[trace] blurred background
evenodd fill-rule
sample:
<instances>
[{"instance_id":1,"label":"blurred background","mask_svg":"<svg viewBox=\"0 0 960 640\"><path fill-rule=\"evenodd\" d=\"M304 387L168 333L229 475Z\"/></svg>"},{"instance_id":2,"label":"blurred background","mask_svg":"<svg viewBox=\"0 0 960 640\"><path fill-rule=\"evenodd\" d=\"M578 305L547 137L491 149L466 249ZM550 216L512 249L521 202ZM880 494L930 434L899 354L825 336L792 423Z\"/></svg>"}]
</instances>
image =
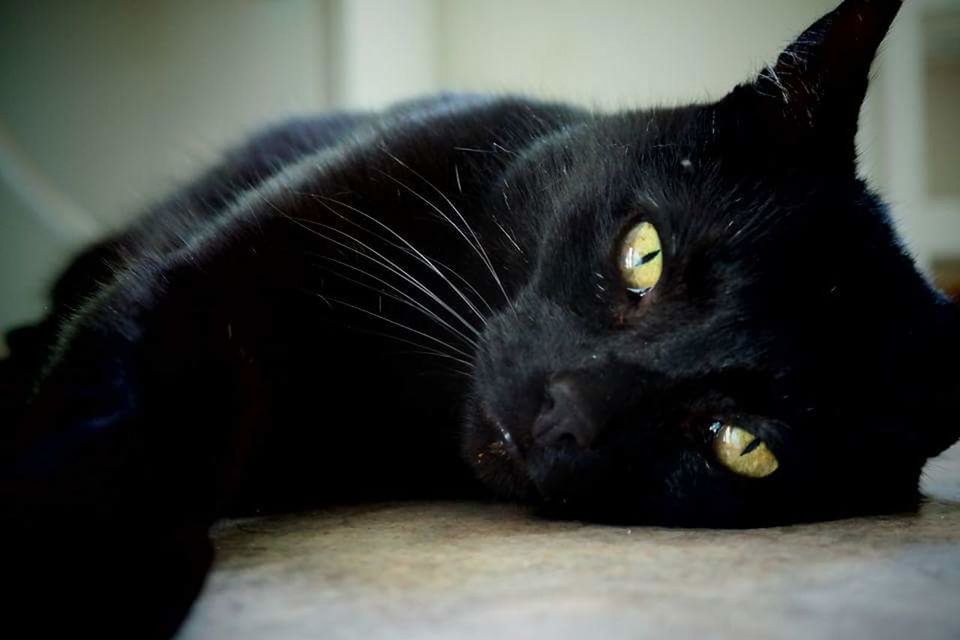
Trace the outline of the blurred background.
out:
<instances>
[{"instance_id":1,"label":"blurred background","mask_svg":"<svg viewBox=\"0 0 960 640\"><path fill-rule=\"evenodd\" d=\"M379 108L397 99L444 89L522 93L572 101L603 110L714 99L757 72L803 29L840 0L304 0L175 0L131 2L127 0L0 0L0 328L28 320L43 312L44 288L80 245L129 220L137 211L215 160L219 151L270 121L294 114L341 107ZM863 118L860 143L865 177L887 197L909 246L923 268L946 280L960 274L960 0L909 0L882 51Z\"/></svg>"}]
</instances>

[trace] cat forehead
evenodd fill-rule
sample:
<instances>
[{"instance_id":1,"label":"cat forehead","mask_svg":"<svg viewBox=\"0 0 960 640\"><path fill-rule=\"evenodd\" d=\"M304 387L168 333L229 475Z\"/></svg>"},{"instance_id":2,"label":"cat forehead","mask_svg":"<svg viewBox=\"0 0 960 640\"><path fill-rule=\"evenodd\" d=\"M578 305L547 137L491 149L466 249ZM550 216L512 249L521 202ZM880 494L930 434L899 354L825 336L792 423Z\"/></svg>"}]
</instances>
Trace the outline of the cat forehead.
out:
<instances>
[{"instance_id":1,"label":"cat forehead","mask_svg":"<svg viewBox=\"0 0 960 640\"><path fill-rule=\"evenodd\" d=\"M739 148L714 103L669 109L647 110L595 117L563 131L538 145L514 173L505 190L506 200L537 211L532 217L536 242L544 248L578 256L593 263L607 261L628 224L645 219L658 225L667 250L675 255L702 248L748 253L758 260L761 252L777 251L782 242L794 247L842 236L851 225L837 223L847 217L861 217L863 186L852 172L822 170L818 166L776 165L769 157ZM508 188L515 185L523 198Z\"/></svg>"},{"instance_id":2,"label":"cat forehead","mask_svg":"<svg viewBox=\"0 0 960 640\"><path fill-rule=\"evenodd\" d=\"M537 201L552 214L546 217L558 234L565 226L601 228L622 223L624 218L648 215L679 227L693 223L701 230L710 213L762 215L782 194L773 176L759 163L753 167L745 166L741 160L725 153L716 143L700 134L695 118L710 118L709 112L702 115L685 108L678 124L673 114L660 112L632 114L587 126L553 141L525 164L525 170L517 171L528 183L525 190L539 195Z\"/></svg>"},{"instance_id":3,"label":"cat forehead","mask_svg":"<svg viewBox=\"0 0 960 640\"><path fill-rule=\"evenodd\" d=\"M596 215L612 209L633 208L637 201L637 194L646 193L649 200L658 199L657 195L683 191L673 182L711 163L705 142L692 135L679 135L678 125L667 126L661 122L671 118L661 113L638 112L596 118L559 131L534 144L514 162L502 183L506 196L525 200L526 204L548 210L560 216L586 212Z\"/></svg>"}]
</instances>

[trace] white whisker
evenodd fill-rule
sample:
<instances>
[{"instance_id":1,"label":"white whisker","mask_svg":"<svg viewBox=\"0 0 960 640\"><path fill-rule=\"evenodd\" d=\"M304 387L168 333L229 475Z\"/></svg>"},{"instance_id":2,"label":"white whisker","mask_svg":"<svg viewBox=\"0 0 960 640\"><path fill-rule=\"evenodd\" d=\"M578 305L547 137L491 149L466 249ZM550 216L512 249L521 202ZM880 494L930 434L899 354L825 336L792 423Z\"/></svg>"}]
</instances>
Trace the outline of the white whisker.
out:
<instances>
[{"instance_id":1,"label":"white whisker","mask_svg":"<svg viewBox=\"0 0 960 640\"><path fill-rule=\"evenodd\" d=\"M376 234L373 234L397 248L409 252L443 280L451 289L485 325L486 318L469 297L468 297L445 276L439 270L434 261L421 252L410 242L384 222L351 205L329 197L317 194L313 197L332 202L360 215L378 225L405 245L406 249L400 247ZM359 228L364 229L349 218L334 210L327 203L321 201L322 205L335 215ZM489 304L480 296L481 300L489 308ZM462 277L457 274L460 279L466 282ZM372 233L368 229L363 230ZM475 329L470 325L471 329Z\"/></svg>"},{"instance_id":2,"label":"white whisker","mask_svg":"<svg viewBox=\"0 0 960 640\"><path fill-rule=\"evenodd\" d=\"M499 229L512 245L515 249L519 255L523 256L524 252L512 235L508 232L504 226L497 220L495 216L491 216L494 222Z\"/></svg>"},{"instance_id":3,"label":"white whisker","mask_svg":"<svg viewBox=\"0 0 960 640\"><path fill-rule=\"evenodd\" d=\"M384 332L367 329L358 329L359 332L377 336L415 347L422 351L412 351L409 353L435 356L447 360L453 361L468 367L468 371L464 371L460 369L449 369L449 371L458 373L472 379L471 371L475 369L474 363L412 340Z\"/></svg>"},{"instance_id":4,"label":"white whisker","mask_svg":"<svg viewBox=\"0 0 960 640\"><path fill-rule=\"evenodd\" d=\"M507 293L505 288L490 259L483 247L479 238L464 216L450 199L437 187L421 174L394 155L387 148L381 148L385 153L401 166L405 168L425 183L439 195L460 219L473 238L476 245L472 244L463 232L458 226L453 225L469 244L473 247L489 270L494 280L501 291L508 305L513 306L512 301ZM439 210L432 202L389 174L380 172L407 189L413 194L425 202L435 210L445 219L449 221L448 217Z\"/></svg>"},{"instance_id":5,"label":"white whisker","mask_svg":"<svg viewBox=\"0 0 960 640\"><path fill-rule=\"evenodd\" d=\"M290 218L308 230L332 243L352 251L358 255L375 263L401 278L425 294L463 324L469 330L476 335L480 336L480 331L464 319L457 311L452 308L423 283L407 271L385 256L354 236L331 225L308 220L302 222L294 218ZM365 253L349 245L340 242L333 238L318 231L307 224L324 228L343 236L365 249L369 253Z\"/></svg>"},{"instance_id":6,"label":"white whisker","mask_svg":"<svg viewBox=\"0 0 960 640\"><path fill-rule=\"evenodd\" d=\"M399 302L412 307L424 313L427 317L441 325L465 341L474 348L478 346L476 341L445 321L436 313L393 284L365 270L340 260L324 255L319 255L320 258L352 270L372 279L394 291L397 295L382 291L371 285L357 280L336 272L337 276L358 285L373 290Z\"/></svg>"},{"instance_id":7,"label":"white whisker","mask_svg":"<svg viewBox=\"0 0 960 640\"><path fill-rule=\"evenodd\" d=\"M341 299L328 296L324 296L325 300L331 301L364 314L374 317L424 338L437 343L449 349L454 353L469 358L473 356L459 349L453 345L441 339L424 332L418 330L405 324Z\"/></svg>"}]
</instances>

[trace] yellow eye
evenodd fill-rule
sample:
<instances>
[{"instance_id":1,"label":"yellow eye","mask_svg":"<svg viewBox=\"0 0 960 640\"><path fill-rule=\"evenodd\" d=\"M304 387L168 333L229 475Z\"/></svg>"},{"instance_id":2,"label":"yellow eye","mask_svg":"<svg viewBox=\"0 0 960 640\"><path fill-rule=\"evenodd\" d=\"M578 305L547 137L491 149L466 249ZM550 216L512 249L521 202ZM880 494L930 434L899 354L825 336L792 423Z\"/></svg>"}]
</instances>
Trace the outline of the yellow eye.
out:
<instances>
[{"instance_id":1,"label":"yellow eye","mask_svg":"<svg viewBox=\"0 0 960 640\"><path fill-rule=\"evenodd\" d=\"M628 291L643 295L654 287L660 279L663 268L663 258L660 238L655 226L648 222L642 222L633 227L627 234L624 240L620 258L620 270Z\"/></svg>"},{"instance_id":2,"label":"yellow eye","mask_svg":"<svg viewBox=\"0 0 960 640\"><path fill-rule=\"evenodd\" d=\"M776 471L779 465L778 460L762 441L758 440L754 435L745 430L733 425L722 425L717 432L713 445L714 452L717 458L722 464L735 473L750 478L761 478L769 476Z\"/></svg>"}]
</instances>

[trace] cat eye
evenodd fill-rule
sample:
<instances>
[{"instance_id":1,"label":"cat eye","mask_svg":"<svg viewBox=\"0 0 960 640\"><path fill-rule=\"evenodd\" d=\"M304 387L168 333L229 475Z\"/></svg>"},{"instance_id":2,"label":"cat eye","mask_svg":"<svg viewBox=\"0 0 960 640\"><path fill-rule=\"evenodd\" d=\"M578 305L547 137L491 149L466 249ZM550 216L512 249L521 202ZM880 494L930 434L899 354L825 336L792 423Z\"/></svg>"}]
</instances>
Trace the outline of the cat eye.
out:
<instances>
[{"instance_id":1,"label":"cat eye","mask_svg":"<svg viewBox=\"0 0 960 640\"><path fill-rule=\"evenodd\" d=\"M719 462L738 475L750 478L764 478L775 472L779 465L778 460L768 448L764 442L748 431L734 425L717 423L712 429L716 434L713 443L714 454Z\"/></svg>"},{"instance_id":2,"label":"cat eye","mask_svg":"<svg viewBox=\"0 0 960 640\"><path fill-rule=\"evenodd\" d=\"M619 267L627 290L634 294L643 295L650 291L657 283L662 275L663 265L662 247L659 235L654 225L648 222L641 222L633 227L625 236L621 250Z\"/></svg>"}]
</instances>

